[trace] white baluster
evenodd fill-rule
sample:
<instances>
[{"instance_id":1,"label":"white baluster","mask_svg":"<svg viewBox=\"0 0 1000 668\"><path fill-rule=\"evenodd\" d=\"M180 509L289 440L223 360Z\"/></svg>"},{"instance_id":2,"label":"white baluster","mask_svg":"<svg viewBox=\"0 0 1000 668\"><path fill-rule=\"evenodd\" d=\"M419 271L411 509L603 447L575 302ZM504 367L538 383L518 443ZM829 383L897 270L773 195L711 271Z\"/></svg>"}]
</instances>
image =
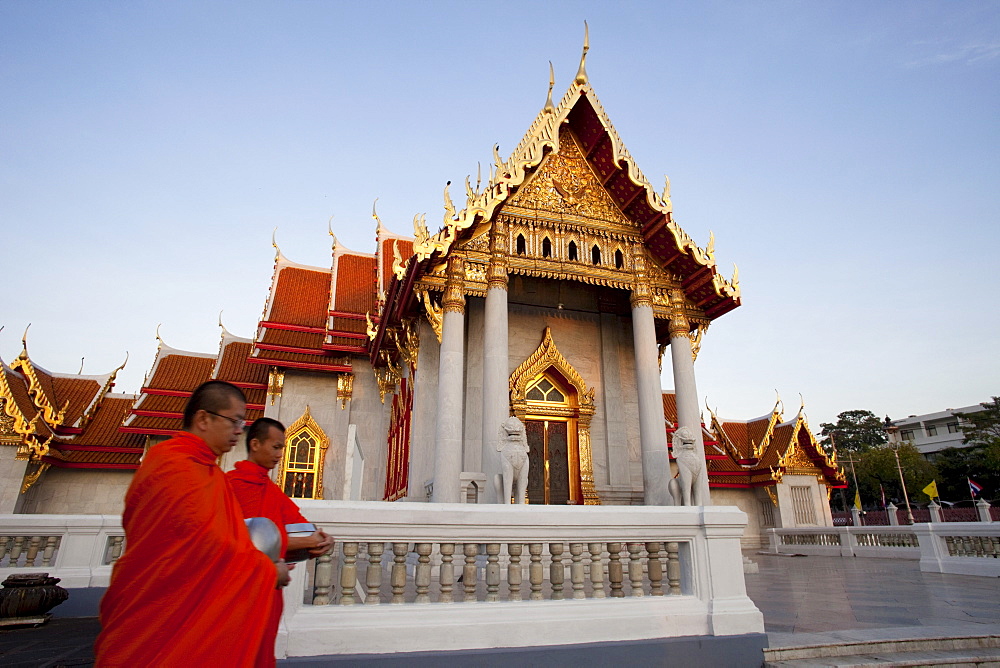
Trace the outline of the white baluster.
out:
<instances>
[{"instance_id":1,"label":"white baluster","mask_svg":"<svg viewBox=\"0 0 1000 668\"><path fill-rule=\"evenodd\" d=\"M463 551L465 558L465 563L463 571L464 601L476 601L477 577L476 559L479 549L477 543L464 543Z\"/></svg>"},{"instance_id":2,"label":"white baluster","mask_svg":"<svg viewBox=\"0 0 1000 668\"><path fill-rule=\"evenodd\" d=\"M333 587L333 574L332 555L330 550L317 558L314 579L313 598L312 605L330 605Z\"/></svg>"},{"instance_id":3,"label":"white baluster","mask_svg":"<svg viewBox=\"0 0 1000 668\"><path fill-rule=\"evenodd\" d=\"M661 551L661 543L657 542L647 542L646 547L648 558L647 564L648 575L651 585L651 594L654 596L664 596L662 584L663 576L663 570L662 563L659 556Z\"/></svg>"},{"instance_id":4,"label":"white baluster","mask_svg":"<svg viewBox=\"0 0 1000 668\"><path fill-rule=\"evenodd\" d=\"M588 543L588 550L590 553L590 579L593 593L592 594L593 598L606 598L604 586L604 567L602 557L603 547L603 543Z\"/></svg>"},{"instance_id":5,"label":"white baluster","mask_svg":"<svg viewBox=\"0 0 1000 668\"><path fill-rule=\"evenodd\" d=\"M620 558L622 543L616 542L612 543L608 543L609 559L608 570L611 592L611 597L615 598L624 597L623 586L623 567Z\"/></svg>"},{"instance_id":6,"label":"white baluster","mask_svg":"<svg viewBox=\"0 0 1000 668\"><path fill-rule=\"evenodd\" d=\"M349 605L353 605L357 602L355 594L355 588L357 581L357 568L356 563L359 546L358 542L343 542L342 547L344 561L341 573L341 597L340 604L345 606Z\"/></svg>"},{"instance_id":7,"label":"white baluster","mask_svg":"<svg viewBox=\"0 0 1000 668\"><path fill-rule=\"evenodd\" d=\"M401 604L405 602L405 597L404 595L407 575L405 561L409 543L394 542L392 546L394 557L394 561L391 572L392 604Z\"/></svg>"},{"instance_id":8,"label":"white baluster","mask_svg":"<svg viewBox=\"0 0 1000 668\"><path fill-rule=\"evenodd\" d=\"M667 554L667 575L670 595L678 595L682 593L680 585L681 575L681 570L679 556L679 544L676 542L669 542L666 544Z\"/></svg>"},{"instance_id":9,"label":"white baluster","mask_svg":"<svg viewBox=\"0 0 1000 668\"><path fill-rule=\"evenodd\" d=\"M368 542L367 547L369 564L366 575L366 593L364 603L367 605L377 605L381 603L380 596L383 575L381 562L384 549L384 543L380 542Z\"/></svg>"},{"instance_id":10,"label":"white baluster","mask_svg":"<svg viewBox=\"0 0 1000 668\"><path fill-rule=\"evenodd\" d=\"M429 590L431 579L430 555L433 547L432 543L416 543L415 548L418 555L418 563L416 567L415 580L416 594L415 603L422 604L430 603Z\"/></svg>"},{"instance_id":11,"label":"white baluster","mask_svg":"<svg viewBox=\"0 0 1000 668\"><path fill-rule=\"evenodd\" d=\"M529 569L529 580L531 592L530 596L530 600L542 600L543 567L541 563L541 556L543 545L540 543L531 543L529 546L530 562Z\"/></svg>"},{"instance_id":12,"label":"white baluster","mask_svg":"<svg viewBox=\"0 0 1000 668\"><path fill-rule=\"evenodd\" d=\"M626 545L629 553L629 577L631 585L631 596L636 597L641 597L644 595L643 582L643 567L641 555L643 544L631 542Z\"/></svg>"},{"instance_id":13,"label":"white baluster","mask_svg":"<svg viewBox=\"0 0 1000 668\"><path fill-rule=\"evenodd\" d=\"M508 598L509 601L522 601L522 596L521 589L522 581L521 558L523 550L523 545L519 543L512 543L507 546L510 559L508 567L508 587L509 591Z\"/></svg>"},{"instance_id":14,"label":"white baluster","mask_svg":"<svg viewBox=\"0 0 1000 668\"><path fill-rule=\"evenodd\" d=\"M440 593L439 602L444 603L450 603L454 601L453 595L454 575L453 556L455 548L455 544L451 543L441 543L440 550L442 561L439 572L439 577Z\"/></svg>"},{"instance_id":15,"label":"white baluster","mask_svg":"<svg viewBox=\"0 0 1000 668\"><path fill-rule=\"evenodd\" d=\"M573 599L585 599L584 586L584 566L582 562L583 543L570 543L570 552L572 556L572 563L570 569L573 594Z\"/></svg>"},{"instance_id":16,"label":"white baluster","mask_svg":"<svg viewBox=\"0 0 1000 668\"><path fill-rule=\"evenodd\" d=\"M552 589L551 600L564 600L563 586L565 571L562 561L562 555L564 551L564 545L561 543L550 543L549 550L551 556L550 573L550 584Z\"/></svg>"}]
</instances>

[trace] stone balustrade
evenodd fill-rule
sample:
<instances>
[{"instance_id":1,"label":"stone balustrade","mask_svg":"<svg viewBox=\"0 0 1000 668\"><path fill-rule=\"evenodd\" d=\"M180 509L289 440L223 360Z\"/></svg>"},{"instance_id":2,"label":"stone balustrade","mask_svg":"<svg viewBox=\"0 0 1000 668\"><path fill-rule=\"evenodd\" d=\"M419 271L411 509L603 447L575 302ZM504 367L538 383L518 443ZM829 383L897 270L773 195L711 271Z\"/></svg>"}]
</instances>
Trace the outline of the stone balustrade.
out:
<instances>
[{"instance_id":1,"label":"stone balustrade","mask_svg":"<svg viewBox=\"0 0 1000 668\"><path fill-rule=\"evenodd\" d=\"M297 568L286 592L286 614L277 645L280 657L547 645L684 636L721 636L762 633L762 617L745 594L740 543L745 516L735 508L621 507L590 507L305 501L300 504L304 514L336 538L335 547L311 568Z\"/></svg>"},{"instance_id":2,"label":"stone balustrade","mask_svg":"<svg viewBox=\"0 0 1000 668\"><path fill-rule=\"evenodd\" d=\"M62 579L61 586L68 588L106 587L109 581L112 565L124 550L124 533L119 516L95 515L8 515L0 515L0 572L32 572L43 568L54 576Z\"/></svg>"},{"instance_id":3,"label":"stone balustrade","mask_svg":"<svg viewBox=\"0 0 1000 668\"><path fill-rule=\"evenodd\" d=\"M910 526L814 527L801 527L789 529L769 529L770 551L777 554L800 553L804 554L919 559L922 571L1000 577L1000 524L975 522L954 523L923 523Z\"/></svg>"}]
</instances>

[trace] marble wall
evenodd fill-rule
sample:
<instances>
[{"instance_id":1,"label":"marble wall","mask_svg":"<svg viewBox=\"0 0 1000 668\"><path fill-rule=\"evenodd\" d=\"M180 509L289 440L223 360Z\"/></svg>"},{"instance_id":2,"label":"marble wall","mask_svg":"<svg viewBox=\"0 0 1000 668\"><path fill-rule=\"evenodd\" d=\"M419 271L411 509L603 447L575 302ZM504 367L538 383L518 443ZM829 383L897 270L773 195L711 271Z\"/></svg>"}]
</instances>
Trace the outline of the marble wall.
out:
<instances>
[{"instance_id":1,"label":"marble wall","mask_svg":"<svg viewBox=\"0 0 1000 668\"><path fill-rule=\"evenodd\" d=\"M119 515L124 507L124 496L133 476L133 471L123 470L62 469L51 467L42 476L38 483L26 492L21 512L35 514L100 514Z\"/></svg>"}]
</instances>

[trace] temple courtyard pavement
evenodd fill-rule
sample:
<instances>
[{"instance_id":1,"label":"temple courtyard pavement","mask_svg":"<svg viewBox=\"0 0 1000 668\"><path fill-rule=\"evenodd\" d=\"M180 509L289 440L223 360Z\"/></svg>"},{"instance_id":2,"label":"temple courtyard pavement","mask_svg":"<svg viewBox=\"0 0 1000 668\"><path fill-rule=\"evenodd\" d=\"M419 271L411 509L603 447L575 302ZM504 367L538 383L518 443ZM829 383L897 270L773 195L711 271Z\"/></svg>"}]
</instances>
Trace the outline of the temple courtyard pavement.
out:
<instances>
[{"instance_id":1,"label":"temple courtyard pavement","mask_svg":"<svg viewBox=\"0 0 1000 668\"><path fill-rule=\"evenodd\" d=\"M796 557L746 553L759 565L759 572L745 575L748 593L763 614L770 648L808 645L831 646L876 640L986 636L1000 636L1000 578L922 573L916 560L814 556ZM357 656L334 660L285 660L277 663L290 666L335 665L383 666L571 666L606 665L605 657L612 653L620 666L675 666L655 642L581 648L579 652L552 653L543 649L487 652L464 656L444 655ZM94 618L59 618L57 607L53 620L41 628L0 629L0 666L87 666L93 663L92 644L100 626ZM977 653L1000 663L1000 649L981 649ZM786 665L836 665L803 660ZM947 659L938 659L934 665L948 665Z\"/></svg>"}]
</instances>

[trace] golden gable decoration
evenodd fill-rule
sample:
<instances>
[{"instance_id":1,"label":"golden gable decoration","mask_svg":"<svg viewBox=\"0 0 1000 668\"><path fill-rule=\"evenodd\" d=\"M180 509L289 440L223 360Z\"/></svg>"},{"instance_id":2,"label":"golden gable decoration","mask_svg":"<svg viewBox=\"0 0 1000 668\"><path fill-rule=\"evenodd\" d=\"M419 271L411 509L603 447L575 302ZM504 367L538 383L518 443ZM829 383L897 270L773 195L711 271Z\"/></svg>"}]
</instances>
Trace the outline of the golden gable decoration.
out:
<instances>
[{"instance_id":1,"label":"golden gable decoration","mask_svg":"<svg viewBox=\"0 0 1000 668\"><path fill-rule=\"evenodd\" d=\"M619 225L634 232L636 226L620 211L593 172L568 129L564 127L560 133L560 152L549 154L539 168L508 202L508 205L534 210L542 210L560 214L581 216Z\"/></svg>"}]
</instances>

